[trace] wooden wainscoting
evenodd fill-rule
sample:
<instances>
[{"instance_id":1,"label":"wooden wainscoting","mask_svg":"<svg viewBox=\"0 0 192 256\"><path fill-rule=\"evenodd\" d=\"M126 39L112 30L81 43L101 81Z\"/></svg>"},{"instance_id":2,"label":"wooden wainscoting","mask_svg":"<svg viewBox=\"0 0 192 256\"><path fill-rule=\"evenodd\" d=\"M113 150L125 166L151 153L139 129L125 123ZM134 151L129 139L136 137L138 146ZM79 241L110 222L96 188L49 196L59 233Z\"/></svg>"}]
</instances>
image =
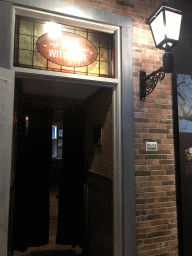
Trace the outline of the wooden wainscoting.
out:
<instances>
[{"instance_id":1,"label":"wooden wainscoting","mask_svg":"<svg viewBox=\"0 0 192 256\"><path fill-rule=\"evenodd\" d=\"M85 215L86 237L86 246L88 255L111 256L113 255L113 181L100 175L89 172L85 184Z\"/></svg>"}]
</instances>

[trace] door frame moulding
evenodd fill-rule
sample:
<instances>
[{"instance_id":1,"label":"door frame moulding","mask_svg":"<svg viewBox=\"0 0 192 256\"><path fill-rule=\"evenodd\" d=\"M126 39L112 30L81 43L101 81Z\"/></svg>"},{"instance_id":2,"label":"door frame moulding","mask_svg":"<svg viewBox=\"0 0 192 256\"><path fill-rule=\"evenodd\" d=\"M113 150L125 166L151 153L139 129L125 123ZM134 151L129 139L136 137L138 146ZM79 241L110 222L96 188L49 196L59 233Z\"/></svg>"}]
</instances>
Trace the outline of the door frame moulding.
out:
<instances>
[{"instance_id":1,"label":"door frame moulding","mask_svg":"<svg viewBox=\"0 0 192 256\"><path fill-rule=\"evenodd\" d=\"M108 78L104 79L103 77L95 77L82 75L59 72L43 70L32 69L16 67L13 67L13 71L14 70L17 77L30 78L37 78L37 76L41 77L41 79L50 80L62 81L62 83L64 79L67 82L71 82L81 84L88 84L97 86L102 87L102 86L107 87L105 86L112 87L118 84L119 83L119 79L114 79Z\"/></svg>"},{"instance_id":2,"label":"door frame moulding","mask_svg":"<svg viewBox=\"0 0 192 256\"><path fill-rule=\"evenodd\" d=\"M9 57L10 68L15 72L15 77L37 77L44 79L67 81L93 85L100 87L111 87L113 90L112 106L113 110L113 149L114 153L113 162L114 166L113 183L113 213L114 219L113 228L114 232L113 247L113 256L123 256L136 255L135 199L135 183L134 160L134 143L133 89L132 45L132 21L130 17L125 16L70 3L59 0L55 0L53 5L52 0L43 0L39 1L25 0L25 5L21 4L22 0L7 0L6 2L13 6L12 18L11 51L8 53ZM65 19L71 22L81 22L81 25L88 28L91 25L93 29L111 33L115 31L115 43L118 47L114 50L116 54L115 59L116 66L115 73L115 79L98 77L94 77L49 71L38 70L13 67L14 37L14 28L15 14L20 12L22 12L39 13L49 15L57 20Z\"/></svg>"}]
</instances>

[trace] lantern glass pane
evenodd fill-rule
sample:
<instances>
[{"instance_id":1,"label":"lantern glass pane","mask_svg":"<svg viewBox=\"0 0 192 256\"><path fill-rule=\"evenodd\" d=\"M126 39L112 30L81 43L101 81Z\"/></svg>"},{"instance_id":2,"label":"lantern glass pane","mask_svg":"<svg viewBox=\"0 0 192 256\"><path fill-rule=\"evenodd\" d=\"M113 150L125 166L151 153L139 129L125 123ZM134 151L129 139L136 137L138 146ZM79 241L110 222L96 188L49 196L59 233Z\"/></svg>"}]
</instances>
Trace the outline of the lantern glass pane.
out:
<instances>
[{"instance_id":1,"label":"lantern glass pane","mask_svg":"<svg viewBox=\"0 0 192 256\"><path fill-rule=\"evenodd\" d=\"M163 19L163 12L162 12L152 21L151 26L151 28L153 33L156 45L157 45L162 41L164 40L165 36L165 29Z\"/></svg>"},{"instance_id":2,"label":"lantern glass pane","mask_svg":"<svg viewBox=\"0 0 192 256\"><path fill-rule=\"evenodd\" d=\"M180 14L174 13L169 11L165 11L166 25L166 30L167 38L175 40L179 40L180 31L181 21L182 15Z\"/></svg>"}]
</instances>

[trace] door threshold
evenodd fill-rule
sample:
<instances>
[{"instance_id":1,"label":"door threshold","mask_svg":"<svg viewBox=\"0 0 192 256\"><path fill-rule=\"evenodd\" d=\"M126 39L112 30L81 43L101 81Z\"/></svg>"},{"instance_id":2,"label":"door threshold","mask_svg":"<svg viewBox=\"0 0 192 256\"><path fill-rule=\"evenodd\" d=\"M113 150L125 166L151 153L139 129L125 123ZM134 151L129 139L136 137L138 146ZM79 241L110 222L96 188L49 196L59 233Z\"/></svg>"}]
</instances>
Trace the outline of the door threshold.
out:
<instances>
[{"instance_id":1,"label":"door threshold","mask_svg":"<svg viewBox=\"0 0 192 256\"><path fill-rule=\"evenodd\" d=\"M71 245L70 245L50 244L46 244L48 245L44 245L39 247L30 247L24 252L14 251L13 256L27 256L31 254L33 252L45 251L52 250L59 250L57 251L62 250L71 249L75 250L79 255L82 251L82 250L83 249L78 246L74 248L73 249Z\"/></svg>"}]
</instances>

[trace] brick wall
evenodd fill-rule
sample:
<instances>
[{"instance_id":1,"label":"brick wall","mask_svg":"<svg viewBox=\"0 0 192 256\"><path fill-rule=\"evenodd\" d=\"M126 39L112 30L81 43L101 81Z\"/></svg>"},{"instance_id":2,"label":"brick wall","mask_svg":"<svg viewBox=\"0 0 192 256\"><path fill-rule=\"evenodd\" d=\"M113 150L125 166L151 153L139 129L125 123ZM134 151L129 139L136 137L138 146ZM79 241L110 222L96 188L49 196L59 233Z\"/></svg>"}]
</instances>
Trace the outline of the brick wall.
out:
<instances>
[{"instance_id":1,"label":"brick wall","mask_svg":"<svg viewBox=\"0 0 192 256\"><path fill-rule=\"evenodd\" d=\"M137 254L142 256L157 255L178 255L177 225L176 204L176 193L174 169L174 147L172 119L172 97L171 74L166 74L164 81L158 83L153 93L146 98L145 102L140 102L139 91L139 73L140 69L144 69L148 74L157 69L162 65L162 57L164 52L155 48L151 32L144 19L138 18L133 18L133 55L134 77L134 118L135 128L134 132L135 142L135 163L136 185L136 215L137 237ZM144 151L146 141L154 141L158 143L158 151L154 153Z\"/></svg>"},{"instance_id":2,"label":"brick wall","mask_svg":"<svg viewBox=\"0 0 192 256\"><path fill-rule=\"evenodd\" d=\"M71 2L115 13L132 17L133 25L133 44L134 92L135 142L135 154L136 198L136 214L137 236L137 255L142 256L158 255L167 256L178 255L177 225L176 210L175 185L174 164L174 148L172 118L172 104L171 75L167 74L163 82L159 82L154 92L146 98L145 102L140 102L139 91L139 73L140 69L144 69L148 74L158 68L162 65L162 60L163 52L155 48L152 36L148 25L146 25L146 20L162 1L156 0L126 0L126 5L122 1L110 0L68 0ZM154 141L158 142L158 151L154 153L147 153L145 150L145 141Z\"/></svg>"}]
</instances>

